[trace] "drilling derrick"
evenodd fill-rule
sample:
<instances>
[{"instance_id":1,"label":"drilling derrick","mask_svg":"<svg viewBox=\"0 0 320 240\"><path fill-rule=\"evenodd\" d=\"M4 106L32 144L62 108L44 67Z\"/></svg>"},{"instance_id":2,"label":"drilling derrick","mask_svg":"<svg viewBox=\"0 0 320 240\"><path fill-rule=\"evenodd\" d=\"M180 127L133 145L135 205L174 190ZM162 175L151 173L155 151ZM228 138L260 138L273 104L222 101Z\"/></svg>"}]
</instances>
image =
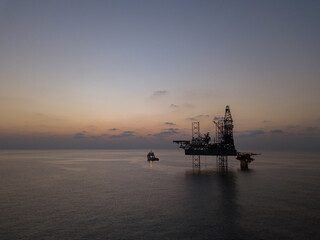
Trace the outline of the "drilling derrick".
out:
<instances>
[{"instance_id":1,"label":"drilling derrick","mask_svg":"<svg viewBox=\"0 0 320 240\"><path fill-rule=\"evenodd\" d=\"M233 122L229 106L226 106L224 121L224 126L223 139L223 143L228 145L230 146L234 146L233 131Z\"/></svg>"},{"instance_id":2,"label":"drilling derrick","mask_svg":"<svg viewBox=\"0 0 320 240\"><path fill-rule=\"evenodd\" d=\"M192 139L198 138L200 135L200 123L198 122L193 122L192 125Z\"/></svg>"}]
</instances>

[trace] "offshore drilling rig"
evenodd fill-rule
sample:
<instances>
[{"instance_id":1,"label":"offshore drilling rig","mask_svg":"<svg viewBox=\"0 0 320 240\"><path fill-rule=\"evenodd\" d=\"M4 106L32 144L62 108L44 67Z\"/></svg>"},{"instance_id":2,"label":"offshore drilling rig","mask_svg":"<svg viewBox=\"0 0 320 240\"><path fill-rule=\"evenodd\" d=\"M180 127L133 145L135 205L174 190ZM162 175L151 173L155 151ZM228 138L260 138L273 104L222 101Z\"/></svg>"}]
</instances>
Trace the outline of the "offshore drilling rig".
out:
<instances>
[{"instance_id":1,"label":"offshore drilling rig","mask_svg":"<svg viewBox=\"0 0 320 240\"><path fill-rule=\"evenodd\" d=\"M179 147L185 150L185 155L192 155L192 162L194 168L200 168L200 156L203 155L216 156L217 162L217 167L222 168L228 168L228 156L237 156L236 159L240 161L240 165L241 169L248 169L248 164L254 160L251 156L259 154L253 153L237 152L234 144L233 133L233 122L231 114L230 107L226 106L225 112L225 116L220 118L215 118L213 121L216 127L216 135L213 141L211 141L210 133L209 132L203 135L200 134L200 122L192 122L192 138L190 141L184 140L176 140L172 142L179 144Z\"/></svg>"}]
</instances>

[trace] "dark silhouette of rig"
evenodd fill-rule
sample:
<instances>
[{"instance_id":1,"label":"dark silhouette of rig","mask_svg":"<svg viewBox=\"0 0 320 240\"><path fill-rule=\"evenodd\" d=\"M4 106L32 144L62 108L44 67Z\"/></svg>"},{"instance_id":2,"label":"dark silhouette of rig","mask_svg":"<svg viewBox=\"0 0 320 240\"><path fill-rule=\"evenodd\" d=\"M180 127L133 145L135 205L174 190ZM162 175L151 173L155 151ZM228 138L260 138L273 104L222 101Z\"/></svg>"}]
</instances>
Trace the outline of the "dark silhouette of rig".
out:
<instances>
[{"instance_id":1,"label":"dark silhouette of rig","mask_svg":"<svg viewBox=\"0 0 320 240\"><path fill-rule=\"evenodd\" d=\"M192 155L192 162L194 168L200 168L200 156L203 155L212 156L216 156L217 162L217 167L222 168L228 168L228 156L237 156L236 159L241 161L240 162L241 169L248 169L248 164L254 160L251 156L259 154L254 153L242 152L237 152L234 144L233 133L233 127L234 127L230 109L227 105L225 111L225 116L219 118L215 117L213 121L216 127L216 136L212 142L209 132L203 135L200 134L200 122L192 122L192 137L191 141L181 140L176 140L172 142L179 144L179 147L185 150L185 155Z\"/></svg>"}]
</instances>

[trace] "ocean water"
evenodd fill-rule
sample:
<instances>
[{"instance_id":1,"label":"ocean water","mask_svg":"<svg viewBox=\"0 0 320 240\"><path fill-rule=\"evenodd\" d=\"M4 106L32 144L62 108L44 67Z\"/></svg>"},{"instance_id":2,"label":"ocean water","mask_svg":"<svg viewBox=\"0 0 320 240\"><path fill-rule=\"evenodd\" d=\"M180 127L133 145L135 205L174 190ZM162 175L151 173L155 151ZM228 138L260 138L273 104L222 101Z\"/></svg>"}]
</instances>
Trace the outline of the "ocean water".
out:
<instances>
[{"instance_id":1,"label":"ocean water","mask_svg":"<svg viewBox=\"0 0 320 240\"><path fill-rule=\"evenodd\" d=\"M320 158L318 153L265 152L249 165L250 171L241 171L238 161L230 157L228 172L217 170L214 157L201 157L201 171L193 171L190 157L184 155L183 150L158 150L154 151L161 161L150 163L146 161L147 150L83 150L9 151L1 150L0 155L0 239L178 239L320 239Z\"/></svg>"}]
</instances>

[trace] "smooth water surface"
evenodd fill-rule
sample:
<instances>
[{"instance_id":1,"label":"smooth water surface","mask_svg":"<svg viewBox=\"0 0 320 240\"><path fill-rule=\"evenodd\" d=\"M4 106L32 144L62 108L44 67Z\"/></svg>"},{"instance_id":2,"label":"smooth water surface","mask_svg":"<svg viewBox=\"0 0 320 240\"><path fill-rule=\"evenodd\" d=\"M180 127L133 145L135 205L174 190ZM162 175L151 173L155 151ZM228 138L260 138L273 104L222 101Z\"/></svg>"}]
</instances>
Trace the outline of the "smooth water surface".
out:
<instances>
[{"instance_id":1,"label":"smooth water surface","mask_svg":"<svg viewBox=\"0 0 320 240\"><path fill-rule=\"evenodd\" d=\"M2 151L0 153L0 239L221 239L320 239L319 223L320 219L320 161L318 153L277 153L267 152L258 157L249 167L250 171L241 171L237 160L230 158L228 172L216 170L215 157L201 157L201 171L194 171L191 166L191 158L179 150L158 150L154 151L161 161L150 163L146 161L147 150L65 150L31 151Z\"/></svg>"}]
</instances>

